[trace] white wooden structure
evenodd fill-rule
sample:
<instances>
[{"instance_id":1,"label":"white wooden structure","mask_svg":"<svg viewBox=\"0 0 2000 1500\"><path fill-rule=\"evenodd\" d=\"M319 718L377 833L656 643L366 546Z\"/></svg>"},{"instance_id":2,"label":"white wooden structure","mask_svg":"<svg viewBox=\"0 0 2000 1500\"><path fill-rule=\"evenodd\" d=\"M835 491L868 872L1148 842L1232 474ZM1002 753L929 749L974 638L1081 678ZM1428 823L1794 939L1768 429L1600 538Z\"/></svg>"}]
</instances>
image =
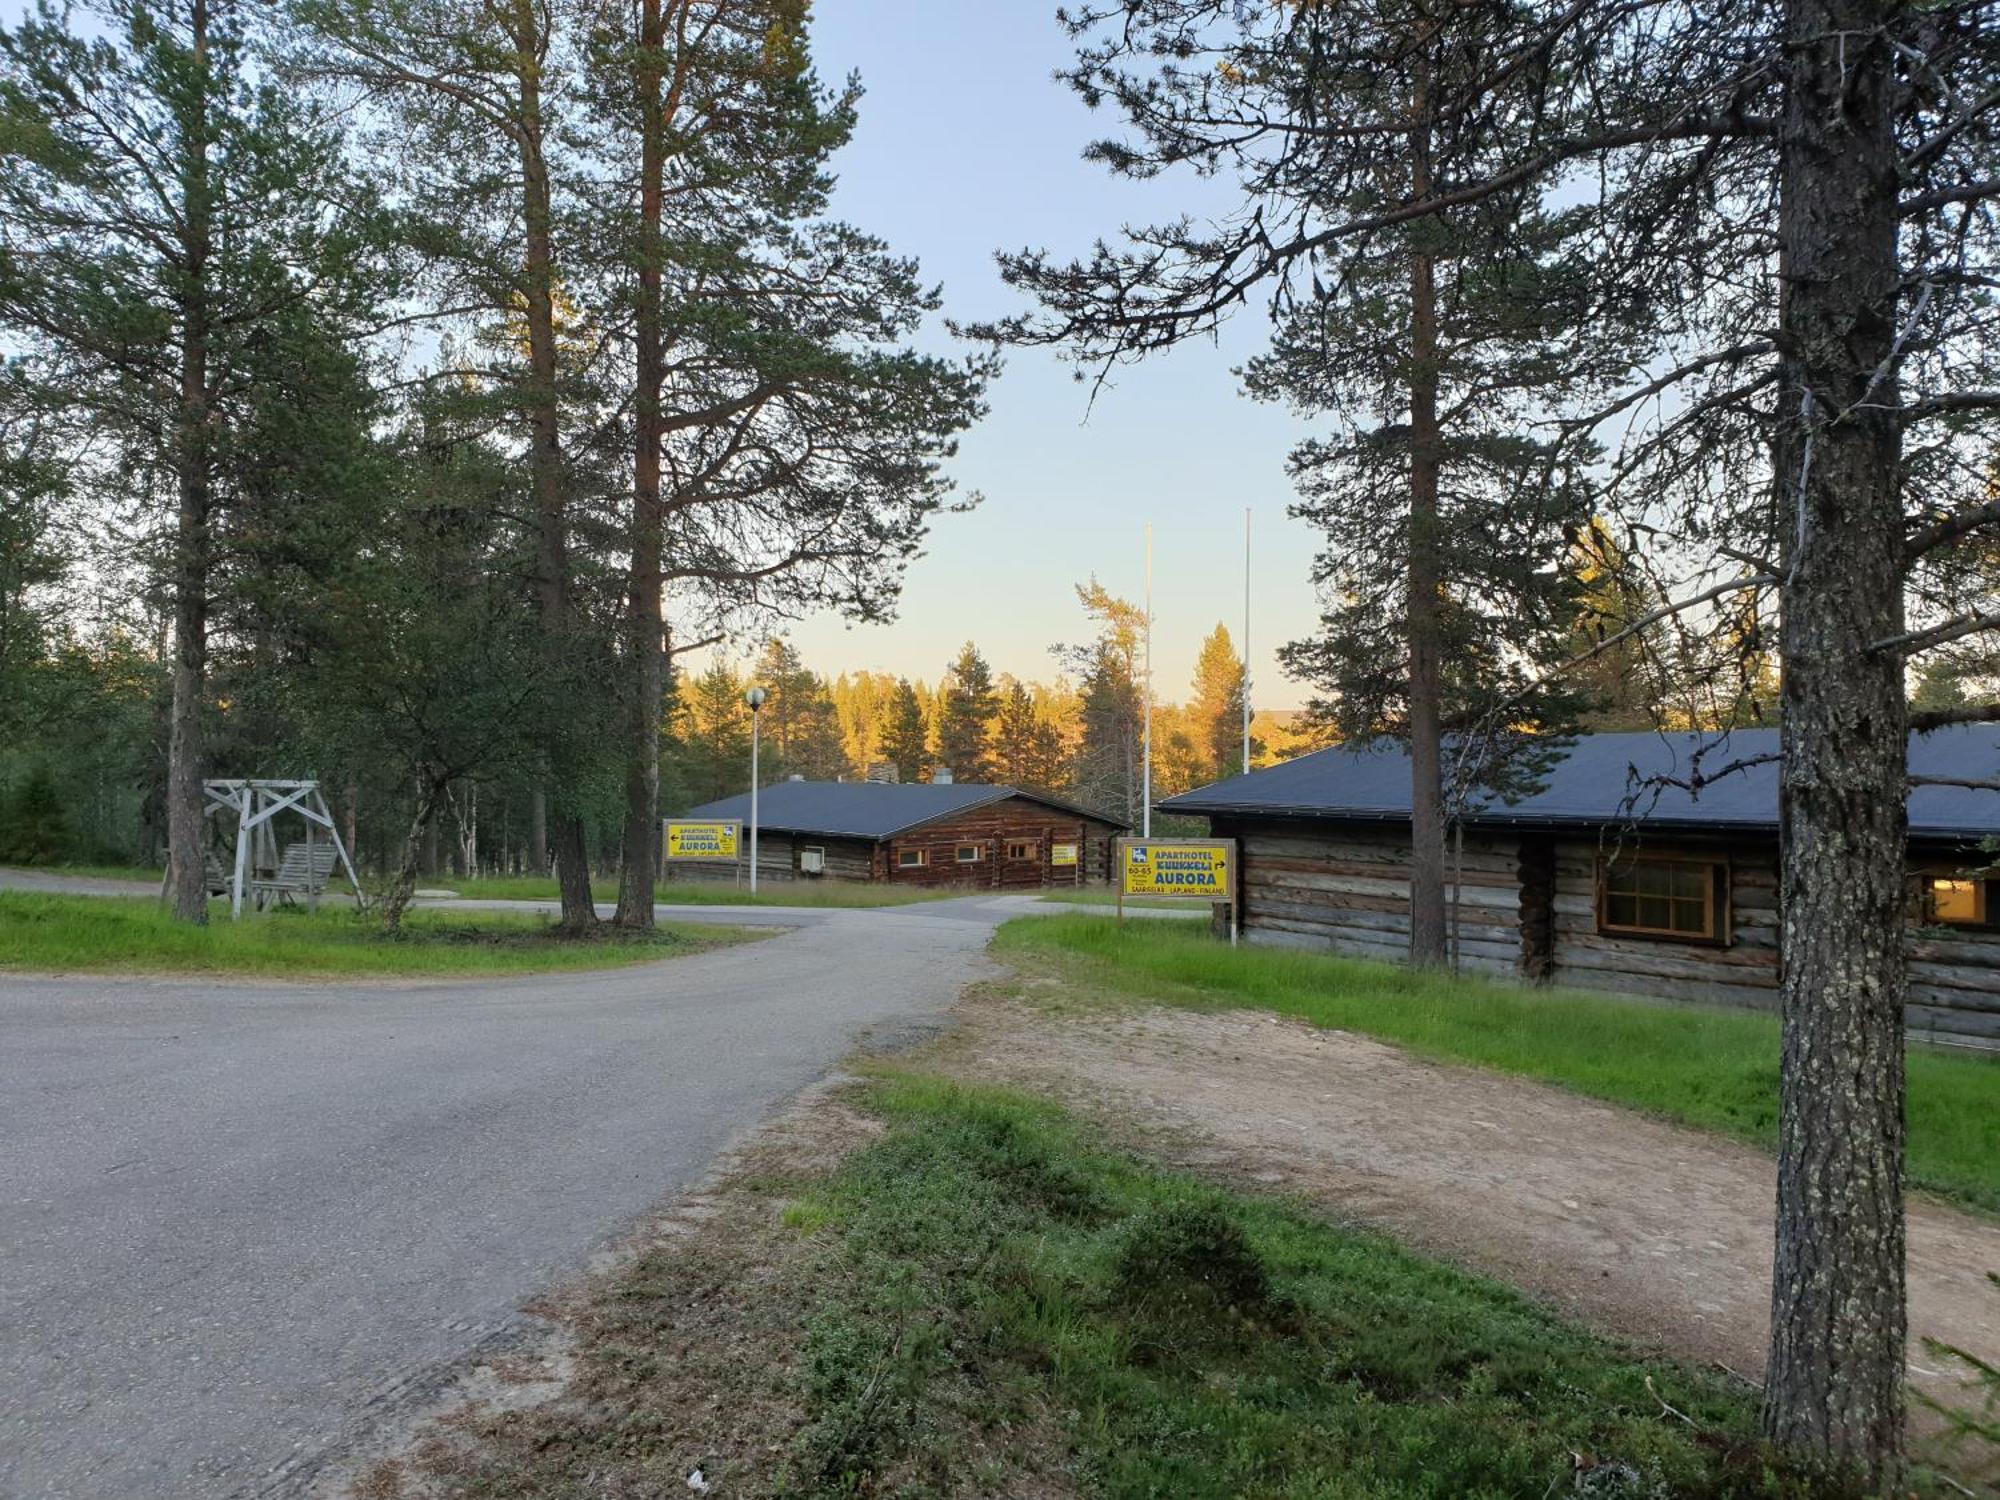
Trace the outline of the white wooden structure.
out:
<instances>
[{"instance_id":1,"label":"white wooden structure","mask_svg":"<svg viewBox=\"0 0 2000 1500\"><path fill-rule=\"evenodd\" d=\"M247 891L257 909L303 894L310 908L317 911L319 894L332 876L336 861L344 870L358 902L365 901L353 866L316 780L224 779L204 781L205 816L225 823L232 815L235 827L233 868L226 871L213 857L206 863L210 893L230 895L232 918L240 917ZM304 822L304 839L278 848L275 820L290 813Z\"/></svg>"}]
</instances>

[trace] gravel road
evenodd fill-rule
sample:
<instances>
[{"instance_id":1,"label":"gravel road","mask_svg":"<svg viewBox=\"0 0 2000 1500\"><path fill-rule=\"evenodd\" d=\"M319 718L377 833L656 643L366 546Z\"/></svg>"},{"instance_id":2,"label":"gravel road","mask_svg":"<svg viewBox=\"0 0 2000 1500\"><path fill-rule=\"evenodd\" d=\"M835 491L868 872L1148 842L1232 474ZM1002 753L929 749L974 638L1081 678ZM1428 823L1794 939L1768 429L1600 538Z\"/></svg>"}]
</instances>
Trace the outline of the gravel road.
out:
<instances>
[{"instance_id":1,"label":"gravel road","mask_svg":"<svg viewBox=\"0 0 2000 1500\"><path fill-rule=\"evenodd\" d=\"M224 984L183 980L0 976L0 1414L0 1496L7 1500L172 1500L297 1494L316 1469L485 1341L507 1337L536 1291L577 1268L651 1204L696 1179L721 1148L862 1041L929 1024L986 965L982 950L996 922L1034 907L1022 898L969 899L871 910L756 913L793 929L761 942L619 971L421 985Z\"/></svg>"}]
</instances>

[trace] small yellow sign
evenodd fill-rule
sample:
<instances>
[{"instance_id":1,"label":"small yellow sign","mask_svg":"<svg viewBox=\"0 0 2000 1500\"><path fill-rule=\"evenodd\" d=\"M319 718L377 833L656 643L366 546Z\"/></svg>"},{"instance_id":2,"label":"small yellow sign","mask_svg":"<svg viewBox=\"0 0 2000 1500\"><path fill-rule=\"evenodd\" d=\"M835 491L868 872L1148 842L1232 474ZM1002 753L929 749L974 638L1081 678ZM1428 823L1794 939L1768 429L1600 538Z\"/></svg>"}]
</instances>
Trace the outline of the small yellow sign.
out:
<instances>
[{"instance_id":1,"label":"small yellow sign","mask_svg":"<svg viewBox=\"0 0 2000 1500\"><path fill-rule=\"evenodd\" d=\"M1056 843L1051 846L1051 865L1059 867L1077 865L1079 860L1078 847L1077 843Z\"/></svg>"},{"instance_id":2,"label":"small yellow sign","mask_svg":"<svg viewBox=\"0 0 2000 1500\"><path fill-rule=\"evenodd\" d=\"M668 860L683 859L732 859L738 856L741 822L729 820L714 822L687 822L667 821L666 828L665 855Z\"/></svg>"},{"instance_id":3,"label":"small yellow sign","mask_svg":"<svg viewBox=\"0 0 2000 1500\"><path fill-rule=\"evenodd\" d=\"M1231 844L1226 841L1121 840L1120 845L1120 876L1123 893L1134 896L1198 897L1213 900L1224 900L1232 895Z\"/></svg>"}]
</instances>

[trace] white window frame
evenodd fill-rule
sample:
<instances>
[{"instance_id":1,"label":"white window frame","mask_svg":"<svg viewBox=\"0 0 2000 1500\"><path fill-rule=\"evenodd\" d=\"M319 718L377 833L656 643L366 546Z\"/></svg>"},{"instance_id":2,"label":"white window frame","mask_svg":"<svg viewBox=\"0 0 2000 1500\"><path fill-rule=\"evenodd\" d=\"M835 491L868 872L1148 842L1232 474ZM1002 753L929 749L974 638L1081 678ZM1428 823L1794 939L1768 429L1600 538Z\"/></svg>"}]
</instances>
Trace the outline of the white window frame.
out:
<instances>
[{"instance_id":1,"label":"white window frame","mask_svg":"<svg viewBox=\"0 0 2000 1500\"><path fill-rule=\"evenodd\" d=\"M928 865L928 851L924 849L906 849L898 850L897 865L898 869L912 869L923 868Z\"/></svg>"},{"instance_id":2,"label":"white window frame","mask_svg":"<svg viewBox=\"0 0 2000 1500\"><path fill-rule=\"evenodd\" d=\"M984 861L985 855L984 845L977 843L962 843L955 845L954 860L955 864L976 864Z\"/></svg>"}]
</instances>

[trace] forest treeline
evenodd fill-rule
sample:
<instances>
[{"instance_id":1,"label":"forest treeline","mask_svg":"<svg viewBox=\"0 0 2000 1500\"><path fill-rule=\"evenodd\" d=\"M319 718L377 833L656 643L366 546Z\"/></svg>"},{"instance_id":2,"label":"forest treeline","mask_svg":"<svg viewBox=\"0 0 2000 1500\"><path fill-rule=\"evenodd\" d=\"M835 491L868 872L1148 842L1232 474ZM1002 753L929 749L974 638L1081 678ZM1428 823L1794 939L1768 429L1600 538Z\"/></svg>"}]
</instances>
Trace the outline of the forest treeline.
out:
<instances>
[{"instance_id":1,"label":"forest treeline","mask_svg":"<svg viewBox=\"0 0 2000 1500\"><path fill-rule=\"evenodd\" d=\"M933 682L864 670L821 676L805 665L789 642L774 640L741 666L719 659L677 687L668 723L671 798L684 806L736 793L747 786L751 716L743 695L752 682L767 690L760 731L765 774L826 780L873 777L910 782L932 780L942 768L956 781L1010 784L1076 802L1137 826L1143 791L1144 693L1137 638L1140 611L1093 586L1079 591L1103 628L1097 640L1066 652L1068 670L1041 681L995 673L975 643L968 641ZM1202 645L1183 701L1154 703L1152 777L1156 798L1239 773L1243 754L1243 668L1226 627L1219 624ZM1287 716L1264 713L1251 726L1252 761L1259 766L1313 743Z\"/></svg>"},{"instance_id":2,"label":"forest treeline","mask_svg":"<svg viewBox=\"0 0 2000 1500\"><path fill-rule=\"evenodd\" d=\"M616 869L621 925L653 922L662 735L675 659L814 610L885 619L933 517L952 500L945 464L982 408L991 355L933 356L916 342L939 299L914 262L830 210L831 159L853 132L861 88L814 72L804 0L641 0L630 12L486 0L108 0L83 8L40 7L0 35L0 713L25 853L48 846L52 788L70 853L166 857L168 900L186 921L205 921L203 778L315 773L394 875L382 912L392 926L441 829L481 858L476 827L518 827L554 864L568 929L594 926L592 874Z\"/></svg>"}]
</instances>

